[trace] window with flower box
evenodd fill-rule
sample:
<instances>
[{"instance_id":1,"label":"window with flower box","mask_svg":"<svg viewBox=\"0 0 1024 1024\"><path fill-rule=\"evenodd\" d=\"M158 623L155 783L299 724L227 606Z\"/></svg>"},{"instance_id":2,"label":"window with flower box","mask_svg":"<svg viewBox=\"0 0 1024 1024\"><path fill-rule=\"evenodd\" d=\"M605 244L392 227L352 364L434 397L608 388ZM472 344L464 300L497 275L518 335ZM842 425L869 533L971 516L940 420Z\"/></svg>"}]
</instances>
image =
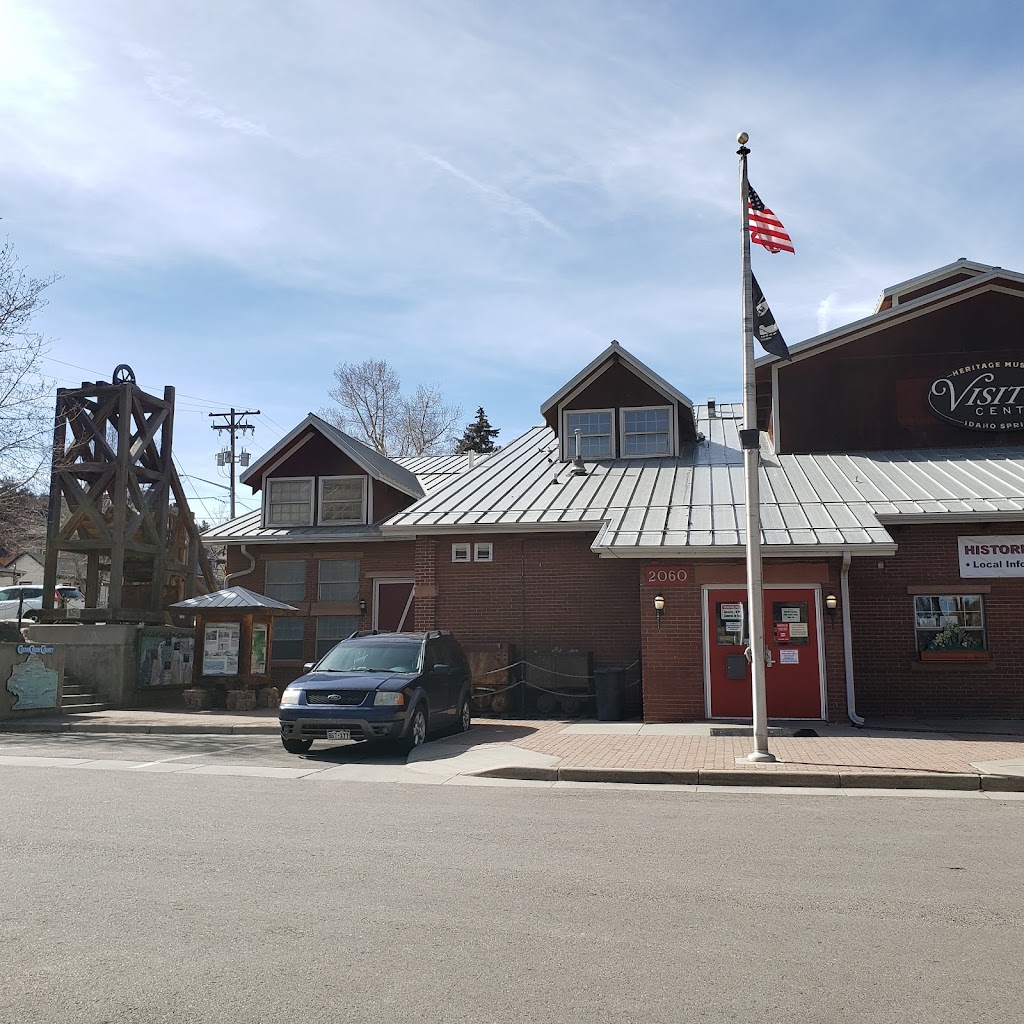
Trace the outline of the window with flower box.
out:
<instances>
[{"instance_id":1,"label":"window with flower box","mask_svg":"<svg viewBox=\"0 0 1024 1024\"><path fill-rule=\"evenodd\" d=\"M983 599L981 595L915 595L914 600L916 647L919 652L984 652L987 646L985 633Z\"/></svg>"}]
</instances>

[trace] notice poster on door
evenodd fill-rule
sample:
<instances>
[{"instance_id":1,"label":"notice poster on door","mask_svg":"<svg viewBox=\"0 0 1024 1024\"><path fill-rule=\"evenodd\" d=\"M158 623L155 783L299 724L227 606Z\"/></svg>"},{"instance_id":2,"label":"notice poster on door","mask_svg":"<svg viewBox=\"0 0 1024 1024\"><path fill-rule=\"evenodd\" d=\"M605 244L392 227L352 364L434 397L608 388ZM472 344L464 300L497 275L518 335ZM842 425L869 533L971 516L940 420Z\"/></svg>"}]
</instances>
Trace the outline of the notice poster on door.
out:
<instances>
[{"instance_id":1,"label":"notice poster on door","mask_svg":"<svg viewBox=\"0 0 1024 1024\"><path fill-rule=\"evenodd\" d=\"M785 623L801 622L801 610L799 607L787 606L781 607L781 620Z\"/></svg>"},{"instance_id":2,"label":"notice poster on door","mask_svg":"<svg viewBox=\"0 0 1024 1024\"><path fill-rule=\"evenodd\" d=\"M807 639L809 635L807 623L793 622L789 624L789 634L792 639Z\"/></svg>"},{"instance_id":3,"label":"notice poster on door","mask_svg":"<svg viewBox=\"0 0 1024 1024\"><path fill-rule=\"evenodd\" d=\"M204 633L203 676L228 676L237 675L240 625L236 623L206 623Z\"/></svg>"},{"instance_id":4,"label":"notice poster on door","mask_svg":"<svg viewBox=\"0 0 1024 1024\"><path fill-rule=\"evenodd\" d=\"M794 648L789 649L784 649L779 651L779 663L785 665L794 665L799 664L799 650Z\"/></svg>"},{"instance_id":5,"label":"notice poster on door","mask_svg":"<svg viewBox=\"0 0 1024 1024\"><path fill-rule=\"evenodd\" d=\"M786 622L775 623L775 638L777 643L788 643L790 639L790 623Z\"/></svg>"}]
</instances>

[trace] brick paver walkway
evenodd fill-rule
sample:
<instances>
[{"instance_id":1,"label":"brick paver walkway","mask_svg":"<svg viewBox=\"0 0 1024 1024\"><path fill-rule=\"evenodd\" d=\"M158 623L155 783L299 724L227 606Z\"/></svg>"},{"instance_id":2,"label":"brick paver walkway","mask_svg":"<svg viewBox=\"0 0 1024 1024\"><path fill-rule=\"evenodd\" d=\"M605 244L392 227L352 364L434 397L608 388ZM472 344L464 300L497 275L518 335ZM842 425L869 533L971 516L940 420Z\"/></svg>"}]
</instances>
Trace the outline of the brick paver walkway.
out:
<instances>
[{"instance_id":1,"label":"brick paver walkway","mask_svg":"<svg viewBox=\"0 0 1024 1024\"><path fill-rule=\"evenodd\" d=\"M558 767L582 767L683 770L692 769L756 769L760 771L849 771L865 772L978 773L971 763L1024 758L1024 738L995 738L988 736L951 737L922 733L914 738L861 735L851 736L820 736L816 738L771 737L769 747L782 763L771 764L736 763L737 758L744 758L753 748L751 738L680 735L602 735L564 733L570 722L554 721L519 722L480 720L478 724L496 727L495 732L514 745L558 757Z\"/></svg>"}]
</instances>

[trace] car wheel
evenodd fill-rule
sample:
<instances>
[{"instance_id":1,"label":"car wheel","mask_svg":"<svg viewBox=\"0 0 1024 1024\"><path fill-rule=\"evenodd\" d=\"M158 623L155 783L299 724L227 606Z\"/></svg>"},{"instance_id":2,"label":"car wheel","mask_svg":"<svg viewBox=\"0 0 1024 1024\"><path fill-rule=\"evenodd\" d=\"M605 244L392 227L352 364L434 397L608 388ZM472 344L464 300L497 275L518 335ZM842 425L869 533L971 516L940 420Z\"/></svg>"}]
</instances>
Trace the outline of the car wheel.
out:
<instances>
[{"instance_id":1,"label":"car wheel","mask_svg":"<svg viewBox=\"0 0 1024 1024\"><path fill-rule=\"evenodd\" d=\"M428 725L427 714L421 706L415 711L406 736L399 741L398 747L402 752L407 754L417 747L422 745L426 741Z\"/></svg>"},{"instance_id":2,"label":"car wheel","mask_svg":"<svg viewBox=\"0 0 1024 1024\"><path fill-rule=\"evenodd\" d=\"M463 701L457 722L456 729L457 732L468 732L471 726L472 712L469 698L467 696Z\"/></svg>"},{"instance_id":3,"label":"car wheel","mask_svg":"<svg viewBox=\"0 0 1024 1024\"><path fill-rule=\"evenodd\" d=\"M282 738L282 743L286 751L292 754L303 754L309 751L312 745L313 740L303 739L296 739Z\"/></svg>"}]
</instances>

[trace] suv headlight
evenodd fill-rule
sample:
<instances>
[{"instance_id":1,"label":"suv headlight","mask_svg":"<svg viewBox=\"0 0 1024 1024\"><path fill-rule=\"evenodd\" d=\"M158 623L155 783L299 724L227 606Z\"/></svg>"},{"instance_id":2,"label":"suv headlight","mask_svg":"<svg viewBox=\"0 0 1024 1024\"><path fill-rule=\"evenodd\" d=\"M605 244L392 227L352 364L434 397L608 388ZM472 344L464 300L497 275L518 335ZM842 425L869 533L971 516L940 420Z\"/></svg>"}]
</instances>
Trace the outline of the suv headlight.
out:
<instances>
[{"instance_id":1,"label":"suv headlight","mask_svg":"<svg viewBox=\"0 0 1024 1024\"><path fill-rule=\"evenodd\" d=\"M377 691L374 698L374 706L399 706L405 704L405 698L403 692Z\"/></svg>"},{"instance_id":2,"label":"suv headlight","mask_svg":"<svg viewBox=\"0 0 1024 1024\"><path fill-rule=\"evenodd\" d=\"M295 706L299 705L302 693L302 688L289 686L284 691L281 697L280 706Z\"/></svg>"}]
</instances>

